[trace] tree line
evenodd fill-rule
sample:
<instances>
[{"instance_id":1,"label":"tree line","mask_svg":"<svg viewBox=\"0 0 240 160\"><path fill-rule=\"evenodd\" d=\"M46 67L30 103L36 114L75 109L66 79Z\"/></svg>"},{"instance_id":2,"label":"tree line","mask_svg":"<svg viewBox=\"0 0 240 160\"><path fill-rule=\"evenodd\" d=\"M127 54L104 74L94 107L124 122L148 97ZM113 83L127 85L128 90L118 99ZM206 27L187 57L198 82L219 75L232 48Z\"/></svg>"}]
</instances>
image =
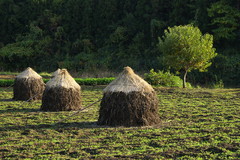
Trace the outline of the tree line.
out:
<instances>
[{"instance_id":1,"label":"tree line","mask_svg":"<svg viewBox=\"0 0 240 160\"><path fill-rule=\"evenodd\" d=\"M214 58L212 64L207 73L200 73L194 70L189 76L191 82L196 83L206 83L204 82L223 80L225 83L237 85L240 80L240 51L240 0L174 0L170 1L162 0L67 0L1 0L0 3L0 70L9 71L20 71L29 66L34 68L39 71L52 71L59 67L75 71L80 71L107 70L118 71L128 65L138 71L148 71L152 68L162 70L169 69L162 64L162 54L158 47L158 38L163 36L165 29L173 26L190 24L199 28L204 34L209 33L213 35L214 39L214 46L217 50L218 56Z\"/></svg>"}]
</instances>

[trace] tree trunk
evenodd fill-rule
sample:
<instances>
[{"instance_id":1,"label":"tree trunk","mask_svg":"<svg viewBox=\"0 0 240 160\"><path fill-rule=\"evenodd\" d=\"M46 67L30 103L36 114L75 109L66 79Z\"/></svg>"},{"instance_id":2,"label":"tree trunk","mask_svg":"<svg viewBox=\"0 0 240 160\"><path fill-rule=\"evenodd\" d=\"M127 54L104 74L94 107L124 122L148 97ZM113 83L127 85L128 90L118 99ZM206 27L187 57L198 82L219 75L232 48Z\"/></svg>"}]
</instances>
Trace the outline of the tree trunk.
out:
<instances>
[{"instance_id":1,"label":"tree trunk","mask_svg":"<svg viewBox=\"0 0 240 160\"><path fill-rule=\"evenodd\" d=\"M183 81L183 88L186 88L186 79L188 71L186 70L184 74Z\"/></svg>"}]
</instances>

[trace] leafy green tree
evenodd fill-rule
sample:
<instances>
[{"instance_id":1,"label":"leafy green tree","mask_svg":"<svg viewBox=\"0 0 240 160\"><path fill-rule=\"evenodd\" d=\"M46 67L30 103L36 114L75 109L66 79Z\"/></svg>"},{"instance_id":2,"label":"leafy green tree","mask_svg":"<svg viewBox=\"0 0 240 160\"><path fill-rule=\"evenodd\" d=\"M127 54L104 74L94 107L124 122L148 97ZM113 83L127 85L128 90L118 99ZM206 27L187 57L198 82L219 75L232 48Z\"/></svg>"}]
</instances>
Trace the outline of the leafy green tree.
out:
<instances>
[{"instance_id":1,"label":"leafy green tree","mask_svg":"<svg viewBox=\"0 0 240 160\"><path fill-rule=\"evenodd\" d=\"M169 66L179 71L183 71L184 74L183 79L183 88L187 87L186 86L186 79L187 73L194 69L198 69L200 71L205 71L211 64L210 60L215 57L218 53L215 53L215 48L213 48L213 36L209 34L202 35L201 31L198 28L191 25L186 25L184 26L177 26L170 28L164 32L165 35L161 38L159 38L159 48L163 55L164 63Z\"/></svg>"}]
</instances>

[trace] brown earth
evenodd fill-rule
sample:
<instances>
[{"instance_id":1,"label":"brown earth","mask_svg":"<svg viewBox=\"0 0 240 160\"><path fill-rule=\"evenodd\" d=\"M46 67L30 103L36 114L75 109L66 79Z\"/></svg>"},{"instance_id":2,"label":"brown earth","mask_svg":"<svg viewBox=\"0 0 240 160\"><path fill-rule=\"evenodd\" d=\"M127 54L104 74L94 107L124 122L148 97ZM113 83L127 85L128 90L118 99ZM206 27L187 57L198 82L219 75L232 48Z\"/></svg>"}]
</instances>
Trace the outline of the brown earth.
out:
<instances>
[{"instance_id":1,"label":"brown earth","mask_svg":"<svg viewBox=\"0 0 240 160\"><path fill-rule=\"evenodd\" d=\"M16 76L17 75L0 75L0 79L14 79Z\"/></svg>"}]
</instances>

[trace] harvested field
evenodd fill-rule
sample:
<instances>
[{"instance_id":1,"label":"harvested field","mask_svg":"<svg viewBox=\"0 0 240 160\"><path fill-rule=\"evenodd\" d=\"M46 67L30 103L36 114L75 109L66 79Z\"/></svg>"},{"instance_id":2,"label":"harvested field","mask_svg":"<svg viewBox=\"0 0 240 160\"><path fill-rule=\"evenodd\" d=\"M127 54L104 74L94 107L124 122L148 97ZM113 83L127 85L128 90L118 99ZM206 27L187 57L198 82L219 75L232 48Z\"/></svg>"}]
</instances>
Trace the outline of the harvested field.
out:
<instances>
[{"instance_id":1,"label":"harvested field","mask_svg":"<svg viewBox=\"0 0 240 160\"><path fill-rule=\"evenodd\" d=\"M69 118L65 121L58 124L56 122L74 113L74 111L52 112L42 112L39 110L41 105L41 101L34 101L30 103L25 103L11 100L13 94L12 89L0 88L0 158L3 159L44 159L48 158L53 159L132 159L239 159L240 155L240 136L239 132L240 128L240 89L186 89L160 88L155 88L160 102L159 107L159 112L161 124L150 127L118 127L100 126L96 125L100 102L78 114ZM88 105L102 97L102 89L105 87L90 87L82 86L82 99L83 107Z\"/></svg>"}]
</instances>

